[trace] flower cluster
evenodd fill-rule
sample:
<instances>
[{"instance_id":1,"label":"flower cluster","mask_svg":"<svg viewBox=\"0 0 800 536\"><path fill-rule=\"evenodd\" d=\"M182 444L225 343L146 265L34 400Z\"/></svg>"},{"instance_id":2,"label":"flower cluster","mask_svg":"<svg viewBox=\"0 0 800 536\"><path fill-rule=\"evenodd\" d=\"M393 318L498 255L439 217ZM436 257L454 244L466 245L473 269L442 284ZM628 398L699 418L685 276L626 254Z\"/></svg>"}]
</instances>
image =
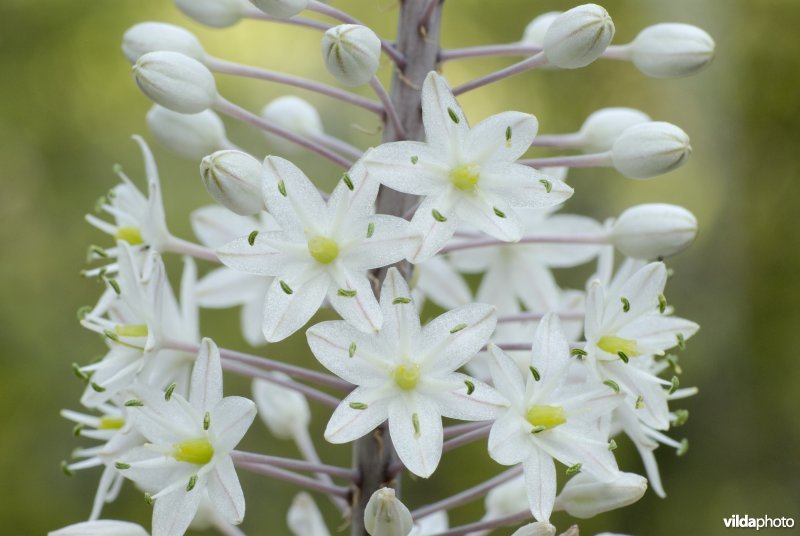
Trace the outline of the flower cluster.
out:
<instances>
[{"instance_id":1,"label":"flower cluster","mask_svg":"<svg viewBox=\"0 0 800 536\"><path fill-rule=\"evenodd\" d=\"M447 51L431 35L440 18L440 0L405 1L398 41L387 41L346 13L314 0L175 0L184 14L208 26L227 27L244 18L321 29L322 63L343 86L369 85L378 99L369 99L330 84L234 63L211 56L191 32L166 23L140 23L125 33L122 46L138 86L155 104L146 117L153 136L167 148L198 163L203 184L217 204L196 209L190 218L198 243L176 237L168 230L157 168L147 143L135 136L145 160L146 195L119 169L120 183L101 199L88 222L114 239L108 246L91 246L89 260L103 263L84 272L106 288L96 304L79 312L82 326L103 336L107 354L95 362L72 367L86 387L80 401L90 413L63 410L78 435L99 443L78 450L63 471L103 467L90 519L50 534L148 534L140 525L100 519L103 504L115 499L126 479L134 483L153 507L152 535L182 535L190 526L239 535L246 502L235 468L274 478L323 494L353 524L353 533L394 536L475 533L525 521L514 535L555 535L550 515L558 509L580 519L636 502L648 488L665 497L654 450L662 443L684 454L689 444L666 435L689 415L668 405L695 392L681 386L676 355L699 326L675 315L664 294L668 270L663 260L693 243L698 222L686 208L656 203L635 206L604 222L560 211L575 190L565 181L570 167L612 167L629 178L648 179L683 166L692 150L682 129L626 107L594 111L576 133L538 135L539 121L530 113L503 111L471 126L456 96L532 69L576 69L603 58L628 60L643 73L658 78L689 75L711 61L714 41L700 29L680 23L646 27L631 44L613 45L614 23L604 8L590 4L533 19L520 42ZM384 138L365 151L326 133L317 109L296 96L281 96L255 115L219 95L214 73L268 80L322 94L375 113L384 124ZM485 438L489 460L510 468L449 498L408 510L394 489L404 469L420 478L435 478L443 454ZM304 330L309 351L326 371L298 366L289 360L218 348L199 321L199 309L241 307L242 338L253 347L282 341ZM434 68L437 63L497 53L525 58L506 68L453 88ZM316 450L309 400L332 410L322 437L334 445L359 441L354 468L327 465ZM271 435L295 443L301 459L234 450L255 419L256 409ZM296 535L325 536L330 533L312 497L304 492L296 496L287 514L288 529ZM299 149L311 151L341 168L341 178L329 194L287 158ZM275 154L250 155L229 140L219 113L261 129ZM448 529L447 510L486 496L486 516L472 524ZM613 450L626 435L643 458L647 478L620 469ZM563 288L557 270L593 263L597 268L582 289ZM222 370L253 379L252 398L222 395ZM390 95L377 76L384 53L395 66L400 89ZM179 295L173 292L162 255L184 255ZM581 149L585 154L524 158L534 148ZM430 303L445 310L423 326L420 313ZM315 322L318 311L327 306L342 319ZM304 10L337 21L338 25L298 16ZM199 280L194 258L214 265ZM558 466L570 478L558 489Z\"/></svg>"}]
</instances>

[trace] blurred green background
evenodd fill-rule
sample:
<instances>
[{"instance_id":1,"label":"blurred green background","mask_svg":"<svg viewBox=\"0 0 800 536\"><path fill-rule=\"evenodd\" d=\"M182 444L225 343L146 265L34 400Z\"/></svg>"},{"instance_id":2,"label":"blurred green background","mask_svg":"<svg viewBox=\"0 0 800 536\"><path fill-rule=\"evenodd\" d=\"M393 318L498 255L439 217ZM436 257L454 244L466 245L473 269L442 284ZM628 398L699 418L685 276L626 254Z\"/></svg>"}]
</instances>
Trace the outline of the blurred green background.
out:
<instances>
[{"instance_id":1,"label":"blurred green background","mask_svg":"<svg viewBox=\"0 0 800 536\"><path fill-rule=\"evenodd\" d=\"M615 19L618 44L630 40L644 26L662 21L688 22L706 29L717 41L718 57L708 69L689 79L649 80L628 64L604 61L574 72L533 72L463 96L462 103L473 122L505 109L535 112L545 133L576 131L587 114L600 107L622 105L643 109L655 119L677 123L691 135L695 153L685 168L653 181L630 181L611 171L580 170L570 174L577 193L566 209L603 219L639 202L662 201L683 204L698 216L701 232L695 247L668 262L677 271L666 290L679 315L699 321L702 329L683 354L683 385L699 385L701 394L685 403L692 415L687 425L674 433L688 436L692 448L683 459L663 447L657 452L668 497L662 501L650 492L637 505L580 523L583 535L608 531L644 535L723 535L722 517L738 514L800 517L800 354L798 347L800 288L798 134L800 127L800 3L795 0L609 0L603 3ZM143 116L151 104L137 91L119 47L122 32L137 21L158 20L182 24L197 34L211 54L333 82L320 66L318 33L250 20L227 30L210 30L185 19L168 0L51 0L44 2L5 0L0 5L0 161L3 167L0 332L4 368L0 377L0 478L3 482L0 533L12 535L40 534L87 517L100 472L85 471L68 480L58 465L79 444L57 412L62 408L77 408L82 386L69 371L71 362L86 363L103 350L101 342L78 326L74 312L100 295L97 283L79 278L88 244L109 242L82 219L99 196L116 183L111 166L117 162L142 185L142 164L129 135L146 132ZM444 47L514 41L537 13L574 6L558 0L452 0L445 7ZM192 209L210 202L198 177L197 162L180 159L155 145L172 232L191 239L187 216ZM407 482L407 503L416 506L485 478L499 468L475 462L485 447L478 443L450 454L430 482ZM286 485L241 474L249 504L244 530L253 535L285 535L285 512L295 491ZM303 95L320 108L328 131L365 146L377 143L375 118L315 95ZM254 111L286 90L276 85L218 77L220 92ZM393 36L397 7L392 0L336 2L387 36ZM223 345L244 348L236 327L238 315L229 311L204 316L204 331ZM124 517L149 525L150 509L129 485L118 502L107 508L104 517ZM507 64L509 60L483 59L449 63L443 70L454 85ZM243 446L249 449L292 456L292 447L272 439L257 422ZM261 157L269 150L256 131L228 122L230 137ZM273 357L311 363L300 336L265 351ZM332 182L338 172L314 156L296 160L310 176ZM622 467L640 472L639 459L625 441L619 452ZM322 451L330 463L348 464L349 448L340 446ZM478 507L455 510L451 520L462 524L482 515ZM247 393L247 382L226 377L227 391ZM317 498L333 528L339 525L325 500ZM312 422L319 434L328 416L320 410ZM571 521L559 514L552 519L563 530Z\"/></svg>"}]
</instances>

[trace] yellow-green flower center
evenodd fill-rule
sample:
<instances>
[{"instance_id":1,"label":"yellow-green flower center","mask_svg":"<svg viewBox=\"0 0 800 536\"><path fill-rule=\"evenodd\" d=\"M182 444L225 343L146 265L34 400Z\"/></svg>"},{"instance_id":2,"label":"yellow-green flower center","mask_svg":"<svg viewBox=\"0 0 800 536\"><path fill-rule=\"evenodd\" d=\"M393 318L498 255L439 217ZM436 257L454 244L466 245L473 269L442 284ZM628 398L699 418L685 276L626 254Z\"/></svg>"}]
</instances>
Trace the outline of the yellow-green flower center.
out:
<instances>
[{"instance_id":1,"label":"yellow-green flower center","mask_svg":"<svg viewBox=\"0 0 800 536\"><path fill-rule=\"evenodd\" d=\"M110 430L121 429L125 423L124 419L119 417L104 416L100 418L100 422L97 428L103 430Z\"/></svg>"},{"instance_id":2,"label":"yellow-green flower center","mask_svg":"<svg viewBox=\"0 0 800 536\"><path fill-rule=\"evenodd\" d=\"M597 346L602 350L611 354L617 355L621 352L628 357L634 357L641 355L637 348L637 344L635 340L627 339L615 336L604 336L598 341Z\"/></svg>"},{"instance_id":3,"label":"yellow-green flower center","mask_svg":"<svg viewBox=\"0 0 800 536\"><path fill-rule=\"evenodd\" d=\"M566 415L564 409L560 406L541 405L531 406L526 415L526 420L533 426L535 431L541 431L554 428L566 422Z\"/></svg>"},{"instance_id":4,"label":"yellow-green flower center","mask_svg":"<svg viewBox=\"0 0 800 536\"><path fill-rule=\"evenodd\" d=\"M207 438L191 440L173 444L173 452L172 456L179 461L200 465L204 465L210 462L214 454L214 450Z\"/></svg>"},{"instance_id":5,"label":"yellow-green flower center","mask_svg":"<svg viewBox=\"0 0 800 536\"><path fill-rule=\"evenodd\" d=\"M129 337L147 337L148 333L148 329L147 325L115 325L114 331L118 336Z\"/></svg>"},{"instance_id":6,"label":"yellow-green flower center","mask_svg":"<svg viewBox=\"0 0 800 536\"><path fill-rule=\"evenodd\" d=\"M450 172L449 177L453 185L460 190L470 192L474 190L479 180L480 174L480 166L477 164L465 164L454 169Z\"/></svg>"},{"instance_id":7,"label":"yellow-green flower center","mask_svg":"<svg viewBox=\"0 0 800 536\"><path fill-rule=\"evenodd\" d=\"M118 240L122 240L127 242L131 245L138 245L143 243L143 241L140 230L139 228L130 226L118 227L115 237Z\"/></svg>"},{"instance_id":8,"label":"yellow-green flower center","mask_svg":"<svg viewBox=\"0 0 800 536\"><path fill-rule=\"evenodd\" d=\"M420 367L416 364L409 365L401 365L396 368L393 373L393 378L397 386L404 390L408 391L415 388L420 378Z\"/></svg>"},{"instance_id":9,"label":"yellow-green flower center","mask_svg":"<svg viewBox=\"0 0 800 536\"><path fill-rule=\"evenodd\" d=\"M328 264L335 260L339 253L339 249L338 245L335 241L323 236L315 236L308 241L308 250L311 256L318 262L322 264Z\"/></svg>"}]
</instances>

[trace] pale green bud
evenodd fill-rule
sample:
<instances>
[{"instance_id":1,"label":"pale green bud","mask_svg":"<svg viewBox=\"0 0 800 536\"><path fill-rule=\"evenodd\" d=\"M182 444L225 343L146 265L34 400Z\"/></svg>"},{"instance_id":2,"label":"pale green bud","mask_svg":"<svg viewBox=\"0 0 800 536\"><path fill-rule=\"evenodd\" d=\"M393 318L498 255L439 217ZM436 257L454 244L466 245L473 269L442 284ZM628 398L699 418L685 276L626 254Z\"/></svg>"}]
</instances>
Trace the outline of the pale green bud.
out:
<instances>
[{"instance_id":1,"label":"pale green bud","mask_svg":"<svg viewBox=\"0 0 800 536\"><path fill-rule=\"evenodd\" d=\"M640 179L649 178L669 172L683 165L691 153L691 147L688 135L677 126L664 122L648 122L629 127L619 136L612 147L611 156L614 167L623 174L631 178Z\"/></svg>"},{"instance_id":2,"label":"pale green bud","mask_svg":"<svg viewBox=\"0 0 800 536\"><path fill-rule=\"evenodd\" d=\"M158 22L144 22L134 25L123 34L122 49L124 54L131 63L135 63L141 56L150 52L163 51L169 51L178 52L202 62L206 55L201 44L194 34L183 28L175 25Z\"/></svg>"},{"instance_id":3,"label":"pale green bud","mask_svg":"<svg viewBox=\"0 0 800 536\"><path fill-rule=\"evenodd\" d=\"M250 0L252 4L268 15L279 18L289 18L305 10L308 6L310 0Z\"/></svg>"},{"instance_id":4,"label":"pale green bud","mask_svg":"<svg viewBox=\"0 0 800 536\"><path fill-rule=\"evenodd\" d=\"M147 113L146 120L149 130L160 143L175 153L190 159L199 159L226 146L228 142L224 124L217 114L210 109L196 114L181 114L155 104Z\"/></svg>"},{"instance_id":5,"label":"pale green bud","mask_svg":"<svg viewBox=\"0 0 800 536\"><path fill-rule=\"evenodd\" d=\"M639 33L630 46L631 60L640 71L649 76L657 78L670 78L686 76L692 74L706 65L713 59L715 47L714 41L705 31L692 25L676 23L663 23L646 28Z\"/></svg>"},{"instance_id":6,"label":"pale green bud","mask_svg":"<svg viewBox=\"0 0 800 536\"><path fill-rule=\"evenodd\" d=\"M601 56L613 38L615 29L612 19L604 8L595 4L586 4L566 11L553 20L544 36L543 51L549 63L555 66L566 69L573 69L583 67L591 63Z\"/></svg>"},{"instance_id":7,"label":"pale green bud","mask_svg":"<svg viewBox=\"0 0 800 536\"><path fill-rule=\"evenodd\" d=\"M322 55L327 69L342 84L350 86L357 86L367 83L376 73L379 67L381 48L381 42L377 35L370 29L363 26L351 24L344 24L332 28L326 31L321 42Z\"/></svg>"},{"instance_id":8,"label":"pale green bud","mask_svg":"<svg viewBox=\"0 0 800 536\"><path fill-rule=\"evenodd\" d=\"M614 223L610 235L610 240L620 252L627 256L639 259L648 260L674 255L686 248L694 241L697 234L697 221L694 215L684 208L676 205L658 203L637 205L624 211Z\"/></svg>"},{"instance_id":9,"label":"pale green bud","mask_svg":"<svg viewBox=\"0 0 800 536\"><path fill-rule=\"evenodd\" d=\"M200 23L213 27L219 28L231 26L239 22L245 15L250 6L248 0L175 0L175 4L184 14Z\"/></svg>"},{"instance_id":10,"label":"pale green bud","mask_svg":"<svg viewBox=\"0 0 800 536\"><path fill-rule=\"evenodd\" d=\"M294 390L267 381L256 379L252 385L253 397L258 409L258 414L270 431L272 435L280 439L287 440L294 438L298 431L308 427L311 418L309 405L304 395ZM287 375L279 372L271 372L269 375L284 381L292 381Z\"/></svg>"},{"instance_id":11,"label":"pale green bud","mask_svg":"<svg viewBox=\"0 0 800 536\"><path fill-rule=\"evenodd\" d=\"M555 536L556 528L548 522L535 522L523 526L516 530L511 536Z\"/></svg>"},{"instance_id":12,"label":"pale green bud","mask_svg":"<svg viewBox=\"0 0 800 536\"><path fill-rule=\"evenodd\" d=\"M210 108L217 98L217 94L214 77L205 65L194 59L180 53L168 51L158 51L145 54L138 59L133 67L134 79L143 93L158 104L176 112L188 114L198 113Z\"/></svg>"},{"instance_id":13,"label":"pale green bud","mask_svg":"<svg viewBox=\"0 0 800 536\"><path fill-rule=\"evenodd\" d=\"M521 42L526 45L535 46L542 46L544 42L544 37L552 22L563 13L559 11L552 11L540 15L533 19L525 28Z\"/></svg>"},{"instance_id":14,"label":"pale green bud","mask_svg":"<svg viewBox=\"0 0 800 536\"><path fill-rule=\"evenodd\" d=\"M616 478L606 482L602 482L594 478L586 472L582 472L570 479L564 486L561 492L556 499L555 508L564 510L571 516L582 519L590 518L598 514L630 505L639 500L644 494L647 488L647 479L637 474L620 472Z\"/></svg>"},{"instance_id":15,"label":"pale green bud","mask_svg":"<svg viewBox=\"0 0 800 536\"><path fill-rule=\"evenodd\" d=\"M367 532L372 536L407 536L413 527L413 519L407 507L396 497L394 489L385 487L373 493L366 506L364 514L364 524Z\"/></svg>"},{"instance_id":16,"label":"pale green bud","mask_svg":"<svg viewBox=\"0 0 800 536\"><path fill-rule=\"evenodd\" d=\"M650 117L641 111L630 108L618 107L599 109L587 117L579 132L582 150L588 153L597 153L609 151L618 137L628 128L634 125L651 121Z\"/></svg>"},{"instance_id":17,"label":"pale green bud","mask_svg":"<svg viewBox=\"0 0 800 536\"><path fill-rule=\"evenodd\" d=\"M321 118L315 107L302 98L294 96L282 96L271 101L262 109L261 116L267 121L298 135L306 137L313 137L323 134L323 127ZM271 133L264 134L272 146L286 153L295 153L299 151L297 145Z\"/></svg>"},{"instance_id":18,"label":"pale green bud","mask_svg":"<svg viewBox=\"0 0 800 536\"><path fill-rule=\"evenodd\" d=\"M294 536L330 536L321 514L312 497L308 493L302 492L295 496L289 509L287 516L287 525Z\"/></svg>"},{"instance_id":19,"label":"pale green bud","mask_svg":"<svg viewBox=\"0 0 800 536\"><path fill-rule=\"evenodd\" d=\"M246 153L235 150L221 150L203 158L200 164L200 173L209 194L225 207L240 215L254 215L263 209L263 202L261 192L261 164L258 160Z\"/></svg>"}]
</instances>

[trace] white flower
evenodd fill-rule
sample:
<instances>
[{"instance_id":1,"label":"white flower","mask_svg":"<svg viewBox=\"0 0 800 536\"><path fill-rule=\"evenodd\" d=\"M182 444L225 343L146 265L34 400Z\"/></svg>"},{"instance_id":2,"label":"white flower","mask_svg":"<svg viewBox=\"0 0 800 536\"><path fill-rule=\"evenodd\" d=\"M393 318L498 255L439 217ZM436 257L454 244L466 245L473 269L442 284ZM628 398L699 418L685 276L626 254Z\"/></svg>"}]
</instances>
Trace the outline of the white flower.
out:
<instances>
[{"instance_id":1,"label":"white flower","mask_svg":"<svg viewBox=\"0 0 800 536\"><path fill-rule=\"evenodd\" d=\"M326 297L334 309L346 320L362 331L375 331L381 327L381 312L367 275L368 270L388 265L403 259L418 242L417 235L402 218L374 213L374 203L377 193L377 182L369 179L363 167L356 165L337 186L326 204L313 184L298 168L285 159L269 156L263 163L263 196L268 209L283 230L240 238L220 248L217 253L223 263L230 267L245 272L276 277L267 293L263 324L264 337L271 342L282 340L303 326L319 308Z\"/></svg>"},{"instance_id":2,"label":"white flower","mask_svg":"<svg viewBox=\"0 0 800 536\"><path fill-rule=\"evenodd\" d=\"M200 164L200 173L207 191L221 204L233 212L244 216L256 214L264 209L261 193L261 163L249 154L236 150L222 150L204 157Z\"/></svg>"},{"instance_id":3,"label":"white flower","mask_svg":"<svg viewBox=\"0 0 800 536\"><path fill-rule=\"evenodd\" d=\"M169 394L143 386L137 387L131 391L143 403L141 407L132 408L130 416L134 425L149 441L145 446L132 450L117 462L117 468L127 477L146 489L154 490L153 536L173 536L184 532L196 514L205 489L221 519L230 524L238 524L243 520L245 509L244 497L230 454L252 423L256 412L255 405L249 400L239 397L222 397L222 372L218 348L210 339L203 339L192 374L188 400L176 393Z\"/></svg>"},{"instance_id":4,"label":"white flower","mask_svg":"<svg viewBox=\"0 0 800 536\"><path fill-rule=\"evenodd\" d=\"M295 496L289 509L287 516L287 523L291 532L295 536L330 536L321 514L312 497L308 493L302 492Z\"/></svg>"},{"instance_id":5,"label":"white flower","mask_svg":"<svg viewBox=\"0 0 800 536\"><path fill-rule=\"evenodd\" d=\"M388 419L390 435L401 461L414 474L427 478L435 471L441 457L443 437L441 416L464 420L489 420L504 404L501 397L484 383L454 371L466 363L486 342L495 326L494 308L481 304L471 304L445 313L421 329L417 311L411 300L408 285L396 269L391 268L382 287L380 304L385 322L379 333L368 336L342 321L322 322L307 331L309 345L318 360L327 368L347 381L358 386L336 408L326 428L325 438L332 443L345 443L363 436Z\"/></svg>"},{"instance_id":6,"label":"white flower","mask_svg":"<svg viewBox=\"0 0 800 536\"><path fill-rule=\"evenodd\" d=\"M590 286L587 296L585 326L586 343L585 347L586 361L595 377L602 381L611 380L627 397L626 404L636 408L640 418L649 425L658 429L668 429L669 420L665 387L671 383L656 377L645 364L636 363L644 357L664 354L667 349L681 345L700 328L693 322L669 315L663 292L667 277L667 270L663 263L655 262L644 266L628 277L618 278L607 291L599 281L594 281Z\"/></svg>"},{"instance_id":7,"label":"white flower","mask_svg":"<svg viewBox=\"0 0 800 536\"><path fill-rule=\"evenodd\" d=\"M316 108L307 101L294 95L285 95L277 98L269 102L261 111L261 116L266 120L291 132L308 138L312 138L322 135L324 131L322 121ZM294 143L290 142L279 136L267 132L263 133L272 146L285 153L300 153L301 149Z\"/></svg>"},{"instance_id":8,"label":"white flower","mask_svg":"<svg viewBox=\"0 0 800 536\"><path fill-rule=\"evenodd\" d=\"M648 27L641 31L630 45L630 56L635 66L646 75L658 78L667 78L687 76L706 66L713 59L715 46L713 39L703 30L692 25L676 23L663 23Z\"/></svg>"},{"instance_id":9,"label":"white flower","mask_svg":"<svg viewBox=\"0 0 800 536\"><path fill-rule=\"evenodd\" d=\"M148 112L146 116L147 125L154 138L165 147L179 155L194 160L199 159L206 155L232 145L227 137L224 123L214 111L208 110L195 114L181 114L155 104Z\"/></svg>"},{"instance_id":10,"label":"white flower","mask_svg":"<svg viewBox=\"0 0 800 536\"><path fill-rule=\"evenodd\" d=\"M395 489L384 487L374 492L366 505L364 513L364 525L367 532L372 536L408 536L413 526L413 520L409 510L395 495Z\"/></svg>"},{"instance_id":11,"label":"white flower","mask_svg":"<svg viewBox=\"0 0 800 536\"><path fill-rule=\"evenodd\" d=\"M660 203L649 203L634 206L625 210L614 222L609 237L616 248L626 256L642 259L653 259L673 255L687 248L697 236L697 221L694 215L685 208L675 205Z\"/></svg>"},{"instance_id":12,"label":"white flower","mask_svg":"<svg viewBox=\"0 0 800 536\"><path fill-rule=\"evenodd\" d=\"M48 536L149 536L147 532L144 528L137 524L129 522L112 520L93 520L95 521L80 522L48 533Z\"/></svg>"},{"instance_id":13,"label":"white flower","mask_svg":"<svg viewBox=\"0 0 800 536\"><path fill-rule=\"evenodd\" d=\"M549 63L564 69L573 69L583 67L591 63L601 56L612 40L615 30L612 19L604 8L595 4L585 4L571 9L561 14L550 23L543 39L543 51Z\"/></svg>"},{"instance_id":14,"label":"white flower","mask_svg":"<svg viewBox=\"0 0 800 536\"><path fill-rule=\"evenodd\" d=\"M516 212L517 207L537 208L557 205L572 196L572 189L561 181L550 178L531 168L514 162L528 150L536 134L538 123L533 115L517 112L505 112L491 117L471 128L445 80L435 72L430 72L425 80L422 91L422 108L426 143L409 141L384 144L368 152L363 159L364 165L377 176L382 183L395 190L424 197L411 222L423 233L423 243L410 260L417 263L436 253L453 235L459 222L468 222L487 234L504 241L517 241L522 235L522 224Z\"/></svg>"},{"instance_id":15,"label":"white flower","mask_svg":"<svg viewBox=\"0 0 800 536\"><path fill-rule=\"evenodd\" d=\"M364 26L353 24L343 24L331 28L326 31L321 42L322 55L327 69L338 81L347 86L358 86L369 82L376 73L380 65L381 47L381 42L377 35L370 29Z\"/></svg>"},{"instance_id":16,"label":"white flower","mask_svg":"<svg viewBox=\"0 0 800 536\"><path fill-rule=\"evenodd\" d=\"M495 346L490 346L492 357L490 368L495 388L511 402L511 407L498 417L491 430L489 438L489 454L496 461L504 465L523 464L529 506L534 517L540 521L548 520L552 511L556 493L555 459L569 467L568 472L585 470L600 479L611 479L617 472L615 460L608 448L608 438L599 425L599 418L608 415L619 402L619 396L604 386L596 387L584 384L571 384L566 381L571 362L569 346L560 330L558 318L549 313L541 322L534 338L530 372L524 378L515 362Z\"/></svg>"},{"instance_id":17,"label":"white flower","mask_svg":"<svg viewBox=\"0 0 800 536\"><path fill-rule=\"evenodd\" d=\"M548 522L535 522L523 526L516 530L511 536L555 536L556 528Z\"/></svg>"},{"instance_id":18,"label":"white flower","mask_svg":"<svg viewBox=\"0 0 800 536\"><path fill-rule=\"evenodd\" d=\"M653 121L634 125L628 128L617 138L612 147L610 154L614 167L627 177L637 179L646 179L667 173L680 167L686 163L692 151L688 135L680 128L669 123Z\"/></svg>"},{"instance_id":19,"label":"white flower","mask_svg":"<svg viewBox=\"0 0 800 536\"><path fill-rule=\"evenodd\" d=\"M261 379L254 379L252 386L253 397L258 409L259 415L270 431L272 435L280 439L287 440L296 438L308 427L311 417L309 405L304 395L298 391ZM269 376L291 383L294 383L288 375L278 372L269 372Z\"/></svg>"}]
</instances>

